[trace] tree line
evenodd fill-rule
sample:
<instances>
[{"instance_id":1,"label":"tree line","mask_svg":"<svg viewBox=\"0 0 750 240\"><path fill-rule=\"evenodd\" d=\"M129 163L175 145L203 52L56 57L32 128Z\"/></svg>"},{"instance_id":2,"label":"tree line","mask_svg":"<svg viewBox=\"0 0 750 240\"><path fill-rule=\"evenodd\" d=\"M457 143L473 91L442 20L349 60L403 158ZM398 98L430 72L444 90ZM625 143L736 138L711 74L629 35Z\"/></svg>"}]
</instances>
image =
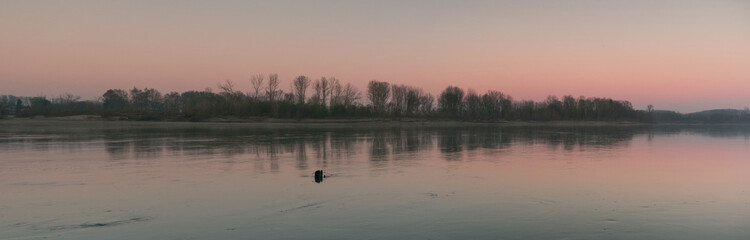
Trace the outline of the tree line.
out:
<instances>
[{"instance_id":1,"label":"tree line","mask_svg":"<svg viewBox=\"0 0 750 240\"><path fill-rule=\"evenodd\" d=\"M509 95L492 90L482 94L450 85L436 97L418 87L373 80L369 82L365 91L361 91L349 83L345 83L334 77L324 77L313 79L303 75L292 78L287 92L281 89L282 84L277 74L257 74L248 79L252 88L247 92L239 91L231 80L217 84L218 91L208 88L202 91L170 92L164 94L153 88L109 89L97 100L83 100L79 97L69 94L49 99L43 96L31 97L0 96L0 115L14 115L20 117L43 116L64 116L85 114L100 115L104 117L137 120L151 120L198 121L216 117L235 117L242 118L261 117L303 119L316 118L371 118L394 119L438 119L472 121L548 121L563 120L628 121L653 122L654 110L635 110L630 102L603 98L574 97L569 95L561 97L549 96L543 101L515 100Z\"/></svg>"}]
</instances>

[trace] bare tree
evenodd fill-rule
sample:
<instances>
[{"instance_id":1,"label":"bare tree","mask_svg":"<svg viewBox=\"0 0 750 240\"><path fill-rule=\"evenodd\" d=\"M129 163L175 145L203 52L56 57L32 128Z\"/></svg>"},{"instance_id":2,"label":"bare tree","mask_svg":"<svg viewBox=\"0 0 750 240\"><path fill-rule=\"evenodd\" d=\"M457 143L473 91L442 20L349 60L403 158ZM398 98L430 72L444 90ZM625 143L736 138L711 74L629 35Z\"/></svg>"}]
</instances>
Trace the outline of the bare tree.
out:
<instances>
[{"instance_id":1,"label":"bare tree","mask_svg":"<svg viewBox=\"0 0 750 240\"><path fill-rule=\"evenodd\" d=\"M343 103L345 106L354 105L356 101L357 101L361 98L361 94L357 88L353 86L349 83L348 83L344 86L342 95Z\"/></svg>"},{"instance_id":2,"label":"bare tree","mask_svg":"<svg viewBox=\"0 0 750 240\"><path fill-rule=\"evenodd\" d=\"M129 100L128 92L124 90L120 89L108 89L102 96L102 108L107 109L113 110L112 109L120 110L125 108L129 105L128 98Z\"/></svg>"},{"instance_id":3,"label":"bare tree","mask_svg":"<svg viewBox=\"0 0 750 240\"><path fill-rule=\"evenodd\" d=\"M279 83L277 74L270 74L269 76L268 83L266 89L266 95L267 99L271 102L275 101L279 94L278 87Z\"/></svg>"},{"instance_id":4,"label":"bare tree","mask_svg":"<svg viewBox=\"0 0 750 240\"><path fill-rule=\"evenodd\" d=\"M441 94L438 99L438 107L446 116L455 117L461 117L463 112L463 106L464 92L461 88L453 86L448 86Z\"/></svg>"},{"instance_id":5,"label":"bare tree","mask_svg":"<svg viewBox=\"0 0 750 240\"><path fill-rule=\"evenodd\" d=\"M479 95L472 89L469 89L466 94L466 96L464 102L466 113L468 116L470 120L481 120L481 99Z\"/></svg>"},{"instance_id":6,"label":"bare tree","mask_svg":"<svg viewBox=\"0 0 750 240\"><path fill-rule=\"evenodd\" d=\"M250 81L252 85L255 92L253 96L257 100L259 97L261 87L262 88L265 77L263 74L258 74L251 76Z\"/></svg>"},{"instance_id":7,"label":"bare tree","mask_svg":"<svg viewBox=\"0 0 750 240\"><path fill-rule=\"evenodd\" d=\"M221 94L225 99L227 103L233 114L239 114L244 111L245 105L244 107L243 103L246 99L244 94L240 91L235 90L234 86L234 82L227 80L223 83L218 83L217 87L222 90Z\"/></svg>"},{"instance_id":8,"label":"bare tree","mask_svg":"<svg viewBox=\"0 0 750 240\"><path fill-rule=\"evenodd\" d=\"M331 86L330 81L324 77L322 77L320 81L320 88L322 93L321 98L321 102L323 105L327 104L327 100L329 99L330 95Z\"/></svg>"},{"instance_id":9,"label":"bare tree","mask_svg":"<svg viewBox=\"0 0 750 240\"><path fill-rule=\"evenodd\" d=\"M421 104L420 98L423 94L422 90L418 88L414 87L407 87L407 91L405 99L405 114L408 116L414 115L419 109L419 105Z\"/></svg>"},{"instance_id":10,"label":"bare tree","mask_svg":"<svg viewBox=\"0 0 750 240\"><path fill-rule=\"evenodd\" d=\"M563 107L564 119L572 119L575 117L577 109L576 101L574 97L570 95L565 95L563 98L562 103L563 101Z\"/></svg>"},{"instance_id":11,"label":"bare tree","mask_svg":"<svg viewBox=\"0 0 750 240\"><path fill-rule=\"evenodd\" d=\"M279 90L280 96L283 95L282 100L283 101L287 103L294 103L296 99L296 95L292 93L283 93L283 91Z\"/></svg>"},{"instance_id":12,"label":"bare tree","mask_svg":"<svg viewBox=\"0 0 750 240\"><path fill-rule=\"evenodd\" d=\"M304 103L305 101L306 95L306 91L310 84L310 80L305 76L301 75L294 79L293 83L293 87L292 87L298 103Z\"/></svg>"},{"instance_id":13,"label":"bare tree","mask_svg":"<svg viewBox=\"0 0 750 240\"><path fill-rule=\"evenodd\" d=\"M339 80L333 77L329 79L329 86L330 106L339 105L337 104L342 104L342 87Z\"/></svg>"},{"instance_id":14,"label":"bare tree","mask_svg":"<svg viewBox=\"0 0 750 240\"><path fill-rule=\"evenodd\" d=\"M407 86L403 85L393 84L391 87L391 99L390 104L392 113L395 116L401 116L404 112L406 108L406 104Z\"/></svg>"},{"instance_id":15,"label":"bare tree","mask_svg":"<svg viewBox=\"0 0 750 240\"><path fill-rule=\"evenodd\" d=\"M505 98L504 94L498 91L489 90L481 97L482 103L482 113L489 119L493 120L498 119L502 117L502 111L503 109L502 104L502 100Z\"/></svg>"},{"instance_id":16,"label":"bare tree","mask_svg":"<svg viewBox=\"0 0 750 240\"><path fill-rule=\"evenodd\" d=\"M324 106L327 102L331 87L330 85L330 81L326 78L325 77L321 77L320 79L315 81L313 85L316 92L316 99L320 100L319 101L318 104L323 104Z\"/></svg>"},{"instance_id":17,"label":"bare tree","mask_svg":"<svg viewBox=\"0 0 750 240\"><path fill-rule=\"evenodd\" d=\"M180 94L176 92L171 92L169 93L164 95L163 99L163 103L164 113L167 114L175 114L179 112L180 108L179 109L180 101Z\"/></svg>"},{"instance_id":18,"label":"bare tree","mask_svg":"<svg viewBox=\"0 0 750 240\"><path fill-rule=\"evenodd\" d=\"M389 96L390 90L388 82L380 82L375 80L371 80L368 85L368 97L371 102L376 113L381 114L383 113L385 108L386 102Z\"/></svg>"},{"instance_id":19,"label":"bare tree","mask_svg":"<svg viewBox=\"0 0 750 240\"><path fill-rule=\"evenodd\" d=\"M392 85L391 90L391 103L393 114L397 115L412 116L419 110L421 102L419 99L423 95L423 91L419 88L414 87L405 85Z\"/></svg>"},{"instance_id":20,"label":"bare tree","mask_svg":"<svg viewBox=\"0 0 750 240\"><path fill-rule=\"evenodd\" d=\"M81 99L81 97L69 93L65 93L56 98L52 100L53 103L60 104L70 104L75 102Z\"/></svg>"},{"instance_id":21,"label":"bare tree","mask_svg":"<svg viewBox=\"0 0 750 240\"><path fill-rule=\"evenodd\" d=\"M434 97L430 94L426 94L421 96L420 97L419 99L420 103L420 110L421 114L425 115L430 114L433 110L434 101L435 101Z\"/></svg>"},{"instance_id":22,"label":"bare tree","mask_svg":"<svg viewBox=\"0 0 750 240\"><path fill-rule=\"evenodd\" d=\"M234 93L234 88L235 84L230 80L225 80L225 82L223 83L219 83L218 82L217 87L222 90L223 93L230 94Z\"/></svg>"},{"instance_id":23,"label":"bare tree","mask_svg":"<svg viewBox=\"0 0 750 240\"><path fill-rule=\"evenodd\" d=\"M145 109L155 111L162 107L161 106L162 101L161 98L161 93L154 89L150 88L139 89L135 87L130 90L130 99L131 97L130 103L134 106L141 109Z\"/></svg>"}]
</instances>

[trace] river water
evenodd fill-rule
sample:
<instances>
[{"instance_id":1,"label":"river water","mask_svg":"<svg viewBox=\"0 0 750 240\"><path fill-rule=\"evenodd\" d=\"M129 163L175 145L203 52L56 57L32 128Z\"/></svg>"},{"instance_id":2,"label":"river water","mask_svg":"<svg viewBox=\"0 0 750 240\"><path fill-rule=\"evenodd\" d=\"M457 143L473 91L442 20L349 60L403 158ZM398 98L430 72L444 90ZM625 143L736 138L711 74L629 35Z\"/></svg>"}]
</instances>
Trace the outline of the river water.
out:
<instances>
[{"instance_id":1,"label":"river water","mask_svg":"<svg viewBox=\"0 0 750 240\"><path fill-rule=\"evenodd\" d=\"M486 126L448 127L358 127L354 125L273 126L250 124L18 121L0 121L0 239L676 239L750 239L750 128L737 126L500 127ZM324 172L325 178L314 178L316 169Z\"/></svg>"}]
</instances>

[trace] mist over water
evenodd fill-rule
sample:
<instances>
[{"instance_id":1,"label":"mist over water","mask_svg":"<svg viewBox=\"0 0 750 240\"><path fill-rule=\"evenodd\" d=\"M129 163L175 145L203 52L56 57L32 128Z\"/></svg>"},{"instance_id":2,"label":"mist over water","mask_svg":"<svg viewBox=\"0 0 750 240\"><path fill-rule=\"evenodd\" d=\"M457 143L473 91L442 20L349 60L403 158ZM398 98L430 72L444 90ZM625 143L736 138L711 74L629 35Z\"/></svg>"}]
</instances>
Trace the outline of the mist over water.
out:
<instances>
[{"instance_id":1,"label":"mist over water","mask_svg":"<svg viewBox=\"0 0 750 240\"><path fill-rule=\"evenodd\" d=\"M750 176L750 127L734 126L509 127L478 126L464 127L389 127L361 128L349 125L323 125L319 126L191 123L73 122L40 121L28 123L0 121L0 239L463 239L741 239L750 237ZM315 179L315 170L323 170L325 178Z\"/></svg>"}]
</instances>

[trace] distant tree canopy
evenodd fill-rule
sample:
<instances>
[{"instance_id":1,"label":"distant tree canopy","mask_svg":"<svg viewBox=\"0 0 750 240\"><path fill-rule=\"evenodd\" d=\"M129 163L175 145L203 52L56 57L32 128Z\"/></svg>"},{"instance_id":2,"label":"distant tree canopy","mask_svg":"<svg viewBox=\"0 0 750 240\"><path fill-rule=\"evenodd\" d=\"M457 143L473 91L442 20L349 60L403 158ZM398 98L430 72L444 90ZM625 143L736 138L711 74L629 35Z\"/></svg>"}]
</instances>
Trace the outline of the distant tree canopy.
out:
<instances>
[{"instance_id":1,"label":"distant tree canopy","mask_svg":"<svg viewBox=\"0 0 750 240\"><path fill-rule=\"evenodd\" d=\"M105 117L138 120L180 120L198 121L210 118L235 117L239 118L258 117L285 118L401 118L434 119L491 122L498 121L545 121L568 120L603 121L670 122L750 122L750 110L731 110L687 114L665 111L656 111L651 105L645 110L635 110L630 102L603 98L574 97L569 95L561 97L551 96L539 102L525 100L517 101L507 94L492 90L483 94L453 86L446 87L437 98L417 87L372 80L364 92L349 84L332 77L323 77L313 80L302 74L289 81L290 92L283 92L281 81L276 74L264 75L257 74L250 78L252 89L246 93L236 90L234 82L228 80L216 86L222 91L216 94L209 88L202 91L172 92L164 94L153 88L109 89L97 101L81 101L79 97L69 94L50 99L43 97L18 97L10 95L0 96L0 116L14 115L19 117L42 116L61 116L85 114L93 114ZM312 92L308 99L308 90L311 86Z\"/></svg>"},{"instance_id":2,"label":"distant tree canopy","mask_svg":"<svg viewBox=\"0 0 750 240\"><path fill-rule=\"evenodd\" d=\"M106 91L103 95L103 105L102 107L106 110L110 110L119 111L123 110L128 106L129 102L129 97L127 92L123 90L119 89L111 89Z\"/></svg>"},{"instance_id":3,"label":"distant tree canopy","mask_svg":"<svg viewBox=\"0 0 750 240\"><path fill-rule=\"evenodd\" d=\"M368 96L374 111L378 116L385 116L385 111L386 104L390 93L389 83L372 80L368 85Z\"/></svg>"},{"instance_id":4,"label":"distant tree canopy","mask_svg":"<svg viewBox=\"0 0 750 240\"><path fill-rule=\"evenodd\" d=\"M102 103L97 101L81 101L79 97L69 94L65 94L55 98L49 99L43 96L37 97L19 97L11 95L4 95L0 96L0 117L11 115L20 117L43 116L64 116L86 114L102 114Z\"/></svg>"},{"instance_id":5,"label":"distant tree canopy","mask_svg":"<svg viewBox=\"0 0 750 240\"><path fill-rule=\"evenodd\" d=\"M453 86L448 86L440 95L438 102L438 106L441 113L445 116L453 118L462 118L464 113L463 108L464 104L464 91L460 88Z\"/></svg>"}]
</instances>

